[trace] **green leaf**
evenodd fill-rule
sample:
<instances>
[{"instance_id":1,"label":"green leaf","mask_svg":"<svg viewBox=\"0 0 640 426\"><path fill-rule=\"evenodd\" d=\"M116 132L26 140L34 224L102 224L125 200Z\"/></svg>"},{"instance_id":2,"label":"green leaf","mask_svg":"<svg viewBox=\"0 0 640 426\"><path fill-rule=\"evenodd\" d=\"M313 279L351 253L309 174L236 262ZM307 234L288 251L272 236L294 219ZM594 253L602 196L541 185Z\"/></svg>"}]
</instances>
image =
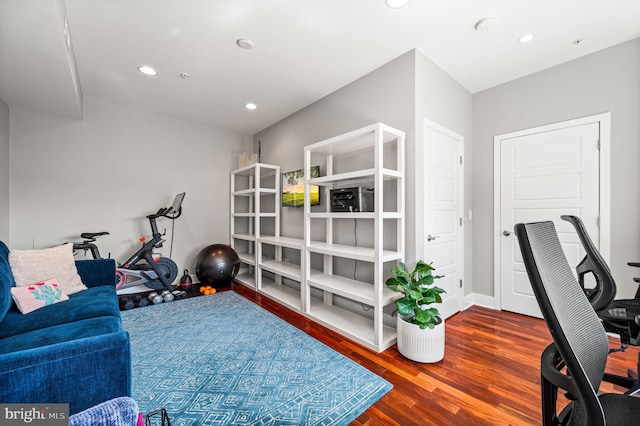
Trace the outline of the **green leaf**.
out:
<instances>
[{"instance_id":1,"label":"green leaf","mask_svg":"<svg viewBox=\"0 0 640 426\"><path fill-rule=\"evenodd\" d=\"M399 314L404 316L413 314L414 312L415 304L416 303L411 300L409 300L405 298L396 301L396 306Z\"/></svg>"},{"instance_id":2,"label":"green leaf","mask_svg":"<svg viewBox=\"0 0 640 426\"><path fill-rule=\"evenodd\" d=\"M426 296L422 298L421 302L423 303L421 304L427 304L436 303L437 299L436 300L436 295L426 295Z\"/></svg>"},{"instance_id":3,"label":"green leaf","mask_svg":"<svg viewBox=\"0 0 640 426\"><path fill-rule=\"evenodd\" d=\"M425 310L423 311L422 309L418 308L415 314L415 317L419 324L420 323L424 323L428 322L431 318L431 315Z\"/></svg>"},{"instance_id":4,"label":"green leaf","mask_svg":"<svg viewBox=\"0 0 640 426\"><path fill-rule=\"evenodd\" d=\"M394 277L392 277L387 280L385 284L390 290L398 292L402 292L402 288L399 288L400 283L398 279Z\"/></svg>"},{"instance_id":5,"label":"green leaf","mask_svg":"<svg viewBox=\"0 0 640 426\"><path fill-rule=\"evenodd\" d=\"M430 274L431 272L432 271L436 269L431 266L431 265L424 262L425 261L419 260L421 261L418 261L414 270L414 273L418 275L422 276L426 274Z\"/></svg>"},{"instance_id":6,"label":"green leaf","mask_svg":"<svg viewBox=\"0 0 640 426\"><path fill-rule=\"evenodd\" d=\"M403 279L407 282L411 282L411 277L409 273L406 268L406 265L402 262L397 262L396 267L397 268L392 269L390 273L399 279Z\"/></svg>"},{"instance_id":7,"label":"green leaf","mask_svg":"<svg viewBox=\"0 0 640 426\"><path fill-rule=\"evenodd\" d=\"M436 317L440 314L439 313L438 309L434 308L429 308L424 312L426 312L432 317Z\"/></svg>"},{"instance_id":8,"label":"green leaf","mask_svg":"<svg viewBox=\"0 0 640 426\"><path fill-rule=\"evenodd\" d=\"M399 280L395 277L391 277L387 279L385 283L387 286L396 285L400 284L399 283Z\"/></svg>"},{"instance_id":9,"label":"green leaf","mask_svg":"<svg viewBox=\"0 0 640 426\"><path fill-rule=\"evenodd\" d=\"M417 281L417 284L423 284L430 285L434 283L434 277L431 275L425 275Z\"/></svg>"},{"instance_id":10,"label":"green leaf","mask_svg":"<svg viewBox=\"0 0 640 426\"><path fill-rule=\"evenodd\" d=\"M421 292L416 290L410 290L409 289L408 294L412 300L418 301L422 300L423 296Z\"/></svg>"}]
</instances>

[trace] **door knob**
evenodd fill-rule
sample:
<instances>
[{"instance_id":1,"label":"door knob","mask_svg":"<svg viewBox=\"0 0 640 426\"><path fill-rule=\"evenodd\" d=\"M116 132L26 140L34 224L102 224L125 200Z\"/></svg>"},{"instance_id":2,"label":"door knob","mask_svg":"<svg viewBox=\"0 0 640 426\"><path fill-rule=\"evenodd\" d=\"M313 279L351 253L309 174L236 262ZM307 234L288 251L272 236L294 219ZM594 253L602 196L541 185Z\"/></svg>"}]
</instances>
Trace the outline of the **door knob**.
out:
<instances>
[{"instance_id":1,"label":"door knob","mask_svg":"<svg viewBox=\"0 0 640 426\"><path fill-rule=\"evenodd\" d=\"M438 238L440 237L438 236L433 236L429 234L427 236L427 241L429 242Z\"/></svg>"},{"instance_id":2,"label":"door knob","mask_svg":"<svg viewBox=\"0 0 640 426\"><path fill-rule=\"evenodd\" d=\"M503 233L504 236L510 236L511 234L511 232L507 230L504 230Z\"/></svg>"}]
</instances>

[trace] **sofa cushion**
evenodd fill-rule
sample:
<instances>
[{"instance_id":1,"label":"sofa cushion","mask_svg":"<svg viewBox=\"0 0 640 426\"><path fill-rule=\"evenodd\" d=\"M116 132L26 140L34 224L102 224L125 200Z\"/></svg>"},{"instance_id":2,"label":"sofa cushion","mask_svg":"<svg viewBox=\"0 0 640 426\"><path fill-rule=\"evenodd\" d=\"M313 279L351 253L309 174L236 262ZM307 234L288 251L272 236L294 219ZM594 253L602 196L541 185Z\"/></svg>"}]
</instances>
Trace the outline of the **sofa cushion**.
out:
<instances>
[{"instance_id":1,"label":"sofa cushion","mask_svg":"<svg viewBox=\"0 0 640 426\"><path fill-rule=\"evenodd\" d=\"M85 286L90 287L105 285L115 286L116 282L116 265L114 259L86 259L84 260L78 260L75 262L77 270Z\"/></svg>"},{"instance_id":2,"label":"sofa cushion","mask_svg":"<svg viewBox=\"0 0 640 426\"><path fill-rule=\"evenodd\" d=\"M121 327L120 319L112 316L90 318L65 324L57 325L15 335L0 340L0 354L13 353L24 350L54 345L60 343L71 341L88 337L104 335L115 332L120 331Z\"/></svg>"},{"instance_id":3,"label":"sofa cushion","mask_svg":"<svg viewBox=\"0 0 640 426\"><path fill-rule=\"evenodd\" d=\"M13 287L11 291L14 302L21 313L26 314L43 307L64 301L69 299L58 284L56 279L51 279L45 281L39 282L29 286Z\"/></svg>"},{"instance_id":4,"label":"sofa cushion","mask_svg":"<svg viewBox=\"0 0 640 426\"><path fill-rule=\"evenodd\" d=\"M30 285L37 282L53 278L58 279L63 291L68 295L81 291L87 288L83 283L78 273L73 255L73 248L72 244L65 244L57 247L35 250L11 250L9 254L9 261L16 286L21 286Z\"/></svg>"},{"instance_id":5,"label":"sofa cushion","mask_svg":"<svg viewBox=\"0 0 640 426\"><path fill-rule=\"evenodd\" d=\"M8 247L0 240L0 322L2 320L11 307L12 303L11 288L14 284L14 282L8 259L9 251Z\"/></svg>"},{"instance_id":6,"label":"sofa cushion","mask_svg":"<svg viewBox=\"0 0 640 426\"><path fill-rule=\"evenodd\" d=\"M119 322L120 315L115 287L109 286L98 286L70 295L69 300L42 308L25 315L21 313L15 307L9 310L0 324L0 339L36 330L89 318L105 316L116 317Z\"/></svg>"}]
</instances>

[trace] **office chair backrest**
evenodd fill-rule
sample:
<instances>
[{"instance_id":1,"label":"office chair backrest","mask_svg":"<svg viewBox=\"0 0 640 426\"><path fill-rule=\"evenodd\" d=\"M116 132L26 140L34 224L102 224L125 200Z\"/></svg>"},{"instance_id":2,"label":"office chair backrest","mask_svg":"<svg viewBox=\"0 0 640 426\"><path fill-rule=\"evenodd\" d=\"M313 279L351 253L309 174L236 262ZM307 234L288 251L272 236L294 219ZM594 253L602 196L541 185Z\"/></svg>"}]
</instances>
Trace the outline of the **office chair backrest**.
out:
<instances>
[{"instance_id":1,"label":"office chair backrest","mask_svg":"<svg viewBox=\"0 0 640 426\"><path fill-rule=\"evenodd\" d=\"M607 307L614 299L617 293L617 289L615 281L609 267L603 258L588 234L582 221L579 217L570 215L562 215L561 218L569 222L573 225L586 253L585 257L580 264L576 268L579 275L579 280L582 280L585 273L591 272L596 280L596 288L591 293L588 298L595 311L599 311Z\"/></svg>"},{"instance_id":2,"label":"office chair backrest","mask_svg":"<svg viewBox=\"0 0 640 426\"><path fill-rule=\"evenodd\" d=\"M535 295L545 320L560 354L566 365L574 385L572 389L568 389L579 401L585 424L604 424L604 415L597 394L605 369L608 352L608 340L604 329L599 319L573 274L562 249L553 223L549 221L529 224L517 224L515 228L526 269Z\"/></svg>"}]
</instances>

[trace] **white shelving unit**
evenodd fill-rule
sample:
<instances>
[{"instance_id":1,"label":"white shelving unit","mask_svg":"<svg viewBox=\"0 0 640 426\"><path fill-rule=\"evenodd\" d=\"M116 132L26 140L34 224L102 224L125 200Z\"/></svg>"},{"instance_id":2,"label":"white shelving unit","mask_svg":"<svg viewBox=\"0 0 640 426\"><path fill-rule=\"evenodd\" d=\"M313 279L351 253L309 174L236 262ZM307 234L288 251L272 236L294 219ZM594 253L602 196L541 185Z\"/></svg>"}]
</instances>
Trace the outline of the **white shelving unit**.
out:
<instances>
[{"instance_id":1,"label":"white shelving unit","mask_svg":"<svg viewBox=\"0 0 640 426\"><path fill-rule=\"evenodd\" d=\"M281 303L299 312L301 311L301 291L293 286L283 284L283 278L299 283L302 283L302 264L291 263L284 259L282 254L283 248L291 249L300 251L300 259L303 259L302 252L304 245L304 239L276 236L264 236L259 238L258 243L260 247L260 256L258 259L258 270L257 275L258 283L257 287L260 292ZM273 246L275 254L273 258L265 257L263 249L265 245ZM273 274L273 279L267 278L264 273L265 271Z\"/></svg>"},{"instance_id":2,"label":"white shelving unit","mask_svg":"<svg viewBox=\"0 0 640 426\"><path fill-rule=\"evenodd\" d=\"M280 236L280 167L259 163L233 171L231 175L231 215L230 240L242 263L237 281L380 353L395 343L396 335L391 306L399 296L384 286L385 274L396 261L404 259L405 212L404 133L381 123L379 123L304 147L305 184L304 239ZM331 212L330 189L364 185L374 190L374 208L372 212ZM362 223L371 230L370 240L359 244L340 241L341 223ZM371 279L357 280L354 266L353 278L346 275L333 265L337 261L365 262L371 271ZM324 211L310 211L310 184L323 188ZM309 179L311 166L320 163L324 170L324 176ZM340 301L369 307L370 313L357 313ZM282 253L298 251L300 263L291 262ZM325 237L312 239L319 230ZM312 259L321 267L312 269ZM265 227L263 221L272 219Z\"/></svg>"},{"instance_id":3,"label":"white shelving unit","mask_svg":"<svg viewBox=\"0 0 640 426\"><path fill-rule=\"evenodd\" d=\"M235 280L253 289L257 289L257 260L260 254L261 225L263 220L271 218L274 235L279 235L280 229L280 167L262 163L257 163L232 171L230 178L230 245L237 252L241 262L240 270Z\"/></svg>"},{"instance_id":4,"label":"white shelving unit","mask_svg":"<svg viewBox=\"0 0 640 426\"><path fill-rule=\"evenodd\" d=\"M303 313L322 324L374 350L381 352L395 343L396 337L394 322L384 310L400 296L389 290L385 287L385 264L404 259L405 236L404 210L405 206L404 149L405 136L403 132L381 123L372 125L304 147L305 189L304 220L303 277L301 293ZM331 212L330 189L364 185L374 189L374 212ZM374 236L368 245L354 244L337 241L339 221L353 221L357 224L364 221ZM366 262L372 271L372 280L362 281L348 277L334 274L334 261L339 258L357 262ZM325 212L312 212L310 206L310 185L317 185L324 188ZM370 306L374 315L362 315L342 306L334 296L338 296L353 303ZM319 163L324 166L325 176L310 179L310 167ZM312 258L314 254L322 258L322 271L311 270ZM325 228L323 241L312 240L312 229ZM392 242L386 236L390 232L395 235ZM313 296L319 292L323 295L319 298Z\"/></svg>"},{"instance_id":5,"label":"white shelving unit","mask_svg":"<svg viewBox=\"0 0 640 426\"><path fill-rule=\"evenodd\" d=\"M241 268L235 280L301 313L301 300L300 283L297 290L291 282L302 283L302 265L288 262L283 256L283 249L299 250L301 260L304 240L299 238L280 237L280 220L281 198L280 186L281 178L279 166L259 163L232 171L231 173L231 216L230 237L231 245L238 254L241 261ZM289 280L289 286L282 283L285 279ZM270 223L263 223L268 219Z\"/></svg>"}]
</instances>

